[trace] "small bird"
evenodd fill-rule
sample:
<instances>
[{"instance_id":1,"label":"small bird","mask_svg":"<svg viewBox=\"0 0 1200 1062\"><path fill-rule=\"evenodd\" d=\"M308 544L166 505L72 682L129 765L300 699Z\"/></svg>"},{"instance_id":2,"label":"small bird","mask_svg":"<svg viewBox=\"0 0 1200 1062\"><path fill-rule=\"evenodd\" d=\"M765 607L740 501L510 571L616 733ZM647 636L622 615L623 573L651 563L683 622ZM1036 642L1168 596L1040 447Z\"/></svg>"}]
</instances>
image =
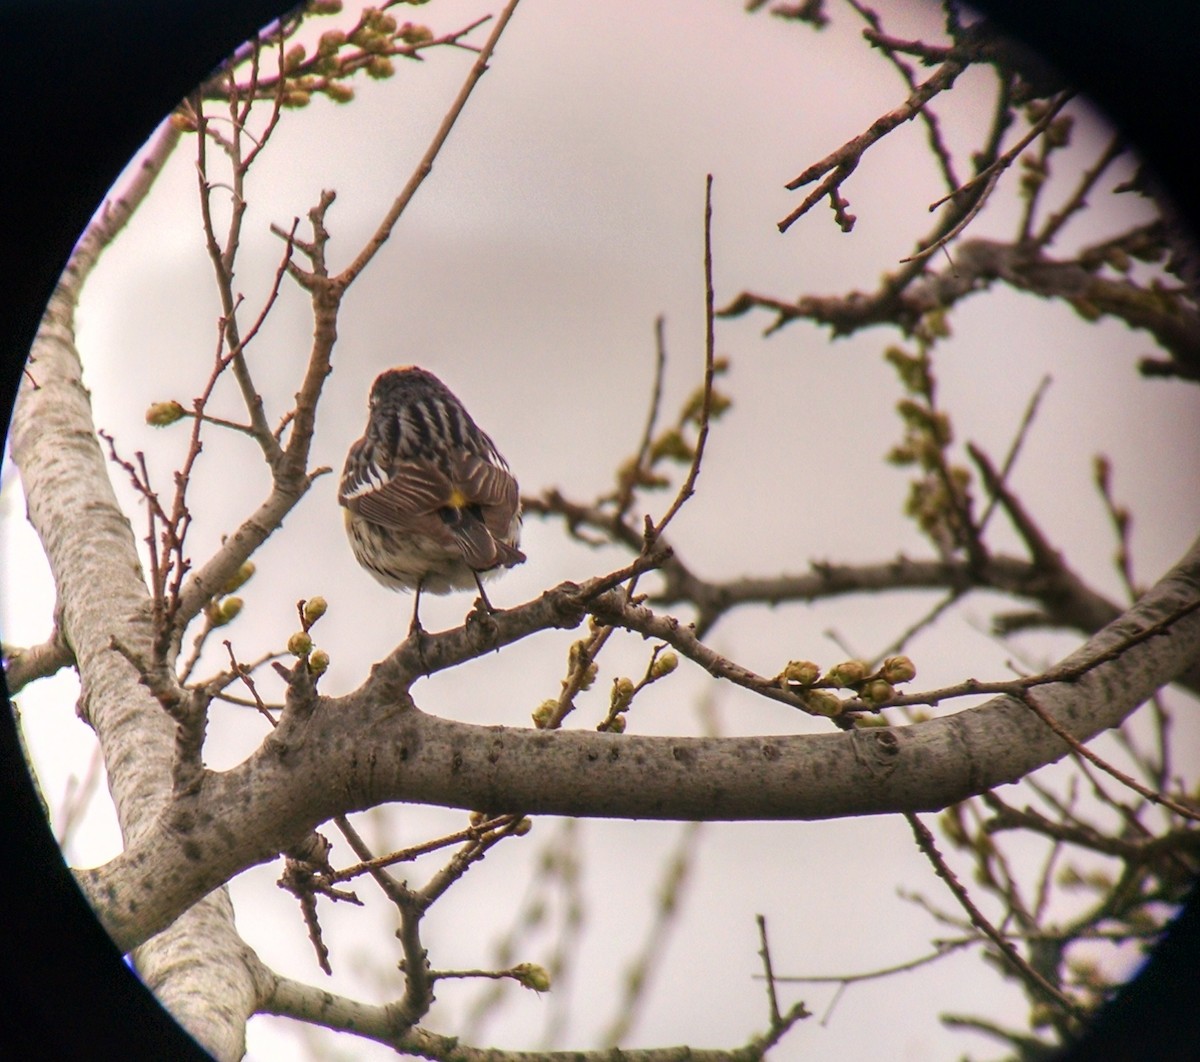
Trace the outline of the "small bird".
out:
<instances>
[{"instance_id":1,"label":"small bird","mask_svg":"<svg viewBox=\"0 0 1200 1062\"><path fill-rule=\"evenodd\" d=\"M376 378L370 392L368 422L364 435L350 446L337 495L356 560L386 587L416 591L410 634L420 630L419 604L422 591L438 594L477 586L485 608L493 612L481 580L527 560L518 547L521 520L518 484L490 437L478 427L456 396L432 373L414 366L386 370Z\"/></svg>"}]
</instances>

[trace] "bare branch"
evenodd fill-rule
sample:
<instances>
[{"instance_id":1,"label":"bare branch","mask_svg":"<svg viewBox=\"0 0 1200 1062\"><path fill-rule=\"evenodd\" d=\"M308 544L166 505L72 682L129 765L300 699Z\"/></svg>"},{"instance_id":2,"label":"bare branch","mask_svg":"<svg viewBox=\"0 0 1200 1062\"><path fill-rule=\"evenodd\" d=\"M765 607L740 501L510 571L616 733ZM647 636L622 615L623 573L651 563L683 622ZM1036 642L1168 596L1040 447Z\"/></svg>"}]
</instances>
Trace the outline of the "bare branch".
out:
<instances>
[{"instance_id":1,"label":"bare branch","mask_svg":"<svg viewBox=\"0 0 1200 1062\"><path fill-rule=\"evenodd\" d=\"M432 171L435 160L466 104L475 86L488 68L488 63L499 40L515 10L519 0L510 0L497 18L488 38L471 68L465 81L414 172L367 244L355 259L334 280L335 285L344 289L361 273L389 237L393 227L425 179Z\"/></svg>"}]
</instances>

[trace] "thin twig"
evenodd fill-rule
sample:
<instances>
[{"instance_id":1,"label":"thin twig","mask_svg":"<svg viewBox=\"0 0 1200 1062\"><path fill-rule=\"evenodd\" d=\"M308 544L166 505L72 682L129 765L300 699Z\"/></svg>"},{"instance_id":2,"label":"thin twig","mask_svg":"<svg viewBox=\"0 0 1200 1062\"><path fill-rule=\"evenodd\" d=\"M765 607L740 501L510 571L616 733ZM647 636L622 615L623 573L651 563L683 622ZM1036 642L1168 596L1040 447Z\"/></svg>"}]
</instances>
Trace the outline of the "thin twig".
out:
<instances>
[{"instance_id":1,"label":"thin twig","mask_svg":"<svg viewBox=\"0 0 1200 1062\"><path fill-rule=\"evenodd\" d=\"M1038 703L1032 691L1026 689L1018 696L1058 737L1071 747L1072 751L1148 801L1168 809L1180 816L1191 821L1200 821L1200 813L1186 807L1164 795L1141 784L1137 780L1108 763L1080 742Z\"/></svg>"},{"instance_id":2,"label":"thin twig","mask_svg":"<svg viewBox=\"0 0 1200 1062\"><path fill-rule=\"evenodd\" d=\"M520 0L510 0L497 18L488 38L471 68L466 79L413 174L382 220L371 239L355 259L333 282L344 290L369 263L389 237L394 226L421 185L432 170L435 161L477 83L488 69L488 63L497 44Z\"/></svg>"},{"instance_id":3,"label":"thin twig","mask_svg":"<svg viewBox=\"0 0 1200 1062\"><path fill-rule=\"evenodd\" d=\"M933 835L914 813L906 812L904 816L911 828L919 848L932 864L937 874L947 885L974 925L990 939L1009 961L1025 982L1038 993L1044 996L1077 1020L1082 1021L1086 1018L1079 1006L1043 977L991 923L974 903L966 889L952 872L937 848Z\"/></svg>"},{"instance_id":4,"label":"thin twig","mask_svg":"<svg viewBox=\"0 0 1200 1062\"><path fill-rule=\"evenodd\" d=\"M712 244L712 196L713 178L710 173L706 178L704 228L705 324L706 322L704 387L697 439L688 473L671 506L647 536L647 545L653 545L687 500L693 496L705 449L711 417L715 354L715 323Z\"/></svg>"},{"instance_id":5,"label":"thin twig","mask_svg":"<svg viewBox=\"0 0 1200 1062\"><path fill-rule=\"evenodd\" d=\"M767 937L765 916L757 913L756 918L760 941L760 949L759 954L763 964L770 1012L770 1017L772 1028L778 1026L782 1020L776 992L776 980L774 975Z\"/></svg>"},{"instance_id":6,"label":"thin twig","mask_svg":"<svg viewBox=\"0 0 1200 1062\"><path fill-rule=\"evenodd\" d=\"M1044 375L1039 383L1028 403L1000 471L998 479L1001 484L1006 483L1037 412L1039 405L1053 379L1048 375ZM999 500L996 493L992 491L985 509L978 523L978 532L982 535Z\"/></svg>"},{"instance_id":7,"label":"thin twig","mask_svg":"<svg viewBox=\"0 0 1200 1062\"><path fill-rule=\"evenodd\" d=\"M994 174L1008 168L1028 145L1045 132L1054 119L1062 109L1077 93L1073 90L1061 92L1048 107L1045 114L1010 149L999 156L994 161L952 192L931 203L928 209L932 212L945 203L960 196L981 182L989 182Z\"/></svg>"}]
</instances>

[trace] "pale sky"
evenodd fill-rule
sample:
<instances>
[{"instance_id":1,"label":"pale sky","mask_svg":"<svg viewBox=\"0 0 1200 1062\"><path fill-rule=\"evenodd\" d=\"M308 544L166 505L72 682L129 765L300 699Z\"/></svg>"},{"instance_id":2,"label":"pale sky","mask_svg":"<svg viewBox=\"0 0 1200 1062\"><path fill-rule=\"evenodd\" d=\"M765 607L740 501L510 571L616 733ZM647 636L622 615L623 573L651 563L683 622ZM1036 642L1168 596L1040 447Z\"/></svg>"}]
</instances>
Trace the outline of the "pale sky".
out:
<instances>
[{"instance_id":1,"label":"pale sky","mask_svg":"<svg viewBox=\"0 0 1200 1062\"><path fill-rule=\"evenodd\" d=\"M927 205L942 193L916 124L871 151L846 187L858 225L844 236L822 205L782 236L774 226L799 200L783 184L904 98L903 86L841 6L823 34L726 3L523 2L434 170L386 247L346 300L312 460L340 469L347 444L362 432L369 383L383 367L417 362L441 375L503 450L527 494L555 485L581 500L611 484L612 470L637 445L652 378L655 316L665 314L670 358L664 409L672 412L699 381L703 356L702 217L705 173L713 173L716 303L747 289L780 297L871 288L931 225ZM1085 580L1119 598L1102 506L1090 484L1093 454L1112 456L1116 494L1133 510L1136 577L1150 584L1181 555L1200 521L1193 457L1200 412L1196 388L1141 381L1133 364L1152 344L1118 325L1086 326L1066 309L1003 290L962 303L935 367L958 433L1001 459L1041 376L1054 379L1011 483ZM865 562L930 551L900 515L907 477L881 460L900 435L894 377L879 355L898 336L880 329L838 342L802 323L763 340L769 317L717 322L717 350L732 357L732 412L714 428L699 490L673 529L684 560L710 578L804 570L811 560ZM669 939L647 1005L626 1046L738 1046L766 1025L754 914L767 915L776 972L815 975L872 969L917 957L944 931L897 890L920 892L947 910L954 904L916 850L901 818L812 824L734 824L703 829L680 922ZM87 285L77 334L97 419L126 454L142 448L164 490L187 434L143 425L150 402L198 394L212 360L217 302L199 228L192 142L184 141L150 199ZM411 171L472 61L466 52L436 51L384 82L362 81L349 108L319 100L286 119L253 175L238 282L252 317L270 283L281 246L268 227L304 215L324 187L339 193L327 218L335 267L353 257ZM333 476L321 480L259 556L243 616L228 630L243 660L287 642L297 598L324 594L331 609L314 633L333 659L322 691L348 692L406 633L410 603L360 572L345 543ZM583 822L586 912L579 966L570 982L543 999L513 987L511 1003L473 1042L531 1048L558 1006L571 1005L562 1047L588 1047L613 1018L623 968L637 949L680 824ZM919 1060L996 1055L988 1041L941 1027L939 1012L979 1015L1020 1027L1027 1013L1020 993L969 953L912 974L851 988L824 1024L833 986L786 987L784 1003L803 997L817 1016L795 1029L771 1058ZM391 916L373 896L368 910L321 907L336 976L318 970L294 902L274 886L279 864L253 869L232 884L240 931L270 965L330 990L381 1002L398 993ZM795 657L831 664L844 657L828 631L870 657L931 606L936 595L749 610L724 620L711 637L716 648L767 675ZM527 839L494 851L426 921L426 942L436 967L486 967L560 823L544 818ZM415 687L422 708L465 721L527 726L531 709L557 691L572 633L548 634ZM980 597L910 646L922 689L972 676L1008 678L1010 660L1038 666L1078 644L1072 635L998 645L985 632L1000 599ZM686 663L629 718L636 733L698 733L698 703L709 695L723 733L817 732L819 722L717 685ZM248 439L211 433L200 464L191 552L197 565L267 489ZM19 698L50 807L88 764L92 735L75 717L73 680L62 675ZM19 574L23 612L2 614L5 642L36 643L47 635L54 595L11 482L2 496L4 571ZM585 579L619 560L565 542L560 524L525 521L527 562L488 591L499 607L526 600L563 578ZM273 420L296 387L312 327L304 297L289 284L250 358ZM263 737L254 712L214 708L205 759L216 770L239 762ZM942 110L948 138L964 152L990 107L990 79L981 71L963 78ZM392 848L463 825L461 812L393 807L367 830ZM617 639L574 726L595 726L614 674L641 674L648 649L636 638ZM115 822L102 793L73 837L68 858L92 866L116 852ZM1097 192L1087 225L1063 234L1061 253L1146 212L1134 197ZM306 1036L293 1024L258 1018L250 1026L250 1059L294 1058ZM410 14L442 33L496 8L480 0L439 0ZM937 28L938 8L910 2L880 9L892 34L913 37ZM479 988L444 982L429 1027L454 1034ZM1079 108L1072 160L1087 166L1106 137L1096 118ZM422 617L433 630L460 622L471 598L425 599ZM1015 212L1009 195L984 212L972 234L1007 238ZM329 1057L384 1060L392 1053L345 1037ZM235 388L228 380L212 412L238 418ZM545 935L518 947L518 961L546 961ZM1016 552L1016 540L997 525L996 545Z\"/></svg>"}]
</instances>

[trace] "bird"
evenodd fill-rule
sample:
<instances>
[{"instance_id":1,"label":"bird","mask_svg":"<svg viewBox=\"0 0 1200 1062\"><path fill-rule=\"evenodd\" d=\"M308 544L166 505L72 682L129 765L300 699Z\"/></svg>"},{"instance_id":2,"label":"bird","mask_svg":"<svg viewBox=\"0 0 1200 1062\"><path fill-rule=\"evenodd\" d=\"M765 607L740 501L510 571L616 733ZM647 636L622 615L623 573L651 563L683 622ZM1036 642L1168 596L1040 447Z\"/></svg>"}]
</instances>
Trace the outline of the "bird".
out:
<instances>
[{"instance_id":1,"label":"bird","mask_svg":"<svg viewBox=\"0 0 1200 1062\"><path fill-rule=\"evenodd\" d=\"M415 365L382 371L371 386L366 431L349 449L337 492L350 544L357 562L385 587L415 591L409 635L421 631L419 611L421 592L440 594L477 587L485 609L494 612L481 581L527 560L519 546L521 515L518 483L490 436L480 429L457 397L432 373Z\"/></svg>"}]
</instances>

